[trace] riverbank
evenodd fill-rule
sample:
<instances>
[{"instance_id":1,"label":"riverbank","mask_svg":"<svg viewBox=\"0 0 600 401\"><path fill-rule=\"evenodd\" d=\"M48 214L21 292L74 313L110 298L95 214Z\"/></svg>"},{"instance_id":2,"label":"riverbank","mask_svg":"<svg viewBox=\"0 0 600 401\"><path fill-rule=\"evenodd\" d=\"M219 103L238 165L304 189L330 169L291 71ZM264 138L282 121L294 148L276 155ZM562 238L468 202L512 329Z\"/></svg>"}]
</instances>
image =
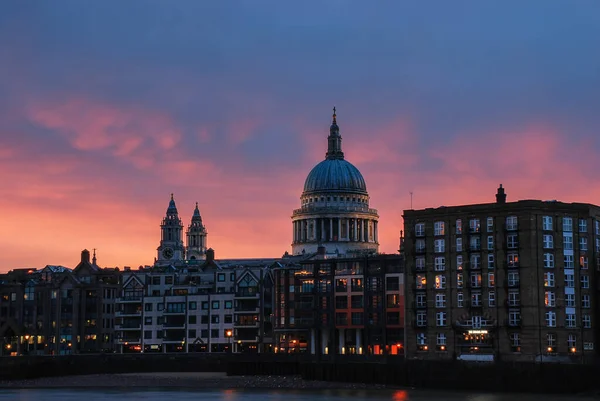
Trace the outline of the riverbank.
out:
<instances>
[{"instance_id":1,"label":"riverbank","mask_svg":"<svg viewBox=\"0 0 600 401\"><path fill-rule=\"evenodd\" d=\"M375 389L398 388L384 385L372 385L357 383L347 383L303 380L298 376L229 376L221 372L158 372L152 373L97 374L93 375L51 377L43 377L34 379L14 380L8 380L0 381L0 389L41 388L151 388L212 389L312 389L316 390L327 389Z\"/></svg>"}]
</instances>

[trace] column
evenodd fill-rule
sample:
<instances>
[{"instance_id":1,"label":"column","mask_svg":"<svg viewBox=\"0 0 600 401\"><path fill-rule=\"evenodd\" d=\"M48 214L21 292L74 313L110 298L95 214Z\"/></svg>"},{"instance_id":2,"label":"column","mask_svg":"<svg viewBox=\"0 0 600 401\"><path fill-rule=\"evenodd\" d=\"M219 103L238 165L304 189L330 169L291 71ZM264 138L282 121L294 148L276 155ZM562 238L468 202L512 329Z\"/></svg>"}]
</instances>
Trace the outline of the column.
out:
<instances>
[{"instance_id":1,"label":"column","mask_svg":"<svg viewBox=\"0 0 600 401\"><path fill-rule=\"evenodd\" d=\"M346 329L339 329L339 338L338 345L339 349L338 350L338 354L344 354L345 343L344 338L345 340L344 334L344 330Z\"/></svg>"},{"instance_id":2,"label":"column","mask_svg":"<svg viewBox=\"0 0 600 401\"><path fill-rule=\"evenodd\" d=\"M376 221L374 221L374 239L377 244L378 242L378 222Z\"/></svg>"},{"instance_id":3,"label":"column","mask_svg":"<svg viewBox=\"0 0 600 401\"><path fill-rule=\"evenodd\" d=\"M364 224L365 220L363 219L361 219L360 224L360 241L363 242L365 241L364 236Z\"/></svg>"},{"instance_id":4,"label":"column","mask_svg":"<svg viewBox=\"0 0 600 401\"><path fill-rule=\"evenodd\" d=\"M363 353L362 344L362 329L356 329L356 352L357 354L361 354Z\"/></svg>"},{"instance_id":5,"label":"column","mask_svg":"<svg viewBox=\"0 0 600 401\"><path fill-rule=\"evenodd\" d=\"M316 230L317 224L317 219L313 219L313 227L312 240L315 241L317 240L317 228Z\"/></svg>"},{"instance_id":6,"label":"column","mask_svg":"<svg viewBox=\"0 0 600 401\"><path fill-rule=\"evenodd\" d=\"M341 241L342 239L342 225L341 218L338 218L338 241Z\"/></svg>"},{"instance_id":7,"label":"column","mask_svg":"<svg viewBox=\"0 0 600 401\"><path fill-rule=\"evenodd\" d=\"M301 220L301 241L304 242L306 241L306 220Z\"/></svg>"},{"instance_id":8,"label":"column","mask_svg":"<svg viewBox=\"0 0 600 401\"><path fill-rule=\"evenodd\" d=\"M357 241L358 239L358 234L357 236L358 230L358 219L355 218L354 221L353 239L353 241Z\"/></svg>"},{"instance_id":9,"label":"column","mask_svg":"<svg viewBox=\"0 0 600 401\"><path fill-rule=\"evenodd\" d=\"M349 241L351 236L350 231L350 219L346 219L346 240Z\"/></svg>"},{"instance_id":10,"label":"column","mask_svg":"<svg viewBox=\"0 0 600 401\"><path fill-rule=\"evenodd\" d=\"M333 239L333 218L329 218L330 231L329 234L329 241L332 241Z\"/></svg>"},{"instance_id":11,"label":"column","mask_svg":"<svg viewBox=\"0 0 600 401\"><path fill-rule=\"evenodd\" d=\"M311 329L310 332L310 353L311 355L315 355L316 354L315 341L315 329Z\"/></svg>"},{"instance_id":12,"label":"column","mask_svg":"<svg viewBox=\"0 0 600 401\"><path fill-rule=\"evenodd\" d=\"M295 244L296 240L296 223L297 222L293 221L293 241Z\"/></svg>"},{"instance_id":13,"label":"column","mask_svg":"<svg viewBox=\"0 0 600 401\"><path fill-rule=\"evenodd\" d=\"M321 241L325 241L325 219L323 218L321 218Z\"/></svg>"}]
</instances>

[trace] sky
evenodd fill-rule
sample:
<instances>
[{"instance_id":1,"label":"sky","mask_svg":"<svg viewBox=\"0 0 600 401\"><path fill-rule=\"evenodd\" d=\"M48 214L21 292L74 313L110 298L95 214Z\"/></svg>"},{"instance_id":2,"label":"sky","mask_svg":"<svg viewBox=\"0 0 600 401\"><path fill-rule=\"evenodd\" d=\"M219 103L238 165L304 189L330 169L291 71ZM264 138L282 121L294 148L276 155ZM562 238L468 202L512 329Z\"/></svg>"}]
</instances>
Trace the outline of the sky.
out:
<instances>
[{"instance_id":1,"label":"sky","mask_svg":"<svg viewBox=\"0 0 600 401\"><path fill-rule=\"evenodd\" d=\"M184 224L188 224L197 201L217 258L278 257L291 249L291 212L299 206L303 183L311 168L324 159L332 109L335 104L345 155L365 176L371 207L378 208L380 251L393 254L398 248L403 210L410 208L412 191L414 209L493 201L499 183L505 186L509 200L546 199L600 204L599 158L600 140L600 2L596 0L462 1L390 1L160 0L45 1L7 0L0 7L0 271L57 264L75 267L82 249L96 248L100 266L136 266L153 263L160 238L160 223L173 192Z\"/></svg>"}]
</instances>

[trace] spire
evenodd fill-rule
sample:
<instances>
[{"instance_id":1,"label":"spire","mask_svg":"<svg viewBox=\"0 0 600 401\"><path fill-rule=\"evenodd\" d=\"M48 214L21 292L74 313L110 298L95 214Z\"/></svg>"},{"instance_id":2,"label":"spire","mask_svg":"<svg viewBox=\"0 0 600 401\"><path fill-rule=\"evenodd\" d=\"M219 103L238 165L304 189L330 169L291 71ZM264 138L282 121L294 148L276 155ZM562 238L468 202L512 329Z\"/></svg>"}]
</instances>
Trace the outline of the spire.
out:
<instances>
[{"instance_id":1,"label":"spire","mask_svg":"<svg viewBox=\"0 0 600 401\"><path fill-rule=\"evenodd\" d=\"M172 192L169 204L167 211L167 214L176 214L178 213L174 199L174 196Z\"/></svg>"},{"instance_id":2,"label":"spire","mask_svg":"<svg viewBox=\"0 0 600 401\"><path fill-rule=\"evenodd\" d=\"M97 263L96 252L96 248L93 248L93 252L92 265L96 266L97 265L96 261Z\"/></svg>"},{"instance_id":3,"label":"spire","mask_svg":"<svg viewBox=\"0 0 600 401\"><path fill-rule=\"evenodd\" d=\"M328 150L326 154L326 159L344 159L344 155L341 148L341 137L339 133L339 128L337 124L337 118L336 109L334 106L333 110L332 123L330 127L330 133L328 137Z\"/></svg>"},{"instance_id":4,"label":"spire","mask_svg":"<svg viewBox=\"0 0 600 401\"><path fill-rule=\"evenodd\" d=\"M201 217L198 205L198 202L196 202L196 205L193 214L192 218L192 222L195 221L200 221L201 223Z\"/></svg>"}]
</instances>

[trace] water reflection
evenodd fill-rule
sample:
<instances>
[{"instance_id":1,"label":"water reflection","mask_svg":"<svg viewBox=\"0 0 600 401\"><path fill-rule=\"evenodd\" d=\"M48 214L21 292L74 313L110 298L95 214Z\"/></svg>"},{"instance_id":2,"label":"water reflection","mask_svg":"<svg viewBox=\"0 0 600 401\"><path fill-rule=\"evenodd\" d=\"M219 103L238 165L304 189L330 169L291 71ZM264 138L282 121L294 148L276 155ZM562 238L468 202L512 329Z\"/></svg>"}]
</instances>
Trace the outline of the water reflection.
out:
<instances>
[{"instance_id":1,"label":"water reflection","mask_svg":"<svg viewBox=\"0 0 600 401\"><path fill-rule=\"evenodd\" d=\"M210 391L202 390L196 391L171 389L166 390L110 389L81 390L77 389L22 389L18 390L5 390L0 392L0 400L23 401L102 401L107 400L142 401L163 401L167 399L173 401L338 401L346 400L393 401L536 401L540 399L540 395L491 394L450 392L417 390L321 390L317 391L301 390L226 390ZM597 400L593 397L579 397L571 395L557 396L543 395L544 401L586 401Z\"/></svg>"}]
</instances>

